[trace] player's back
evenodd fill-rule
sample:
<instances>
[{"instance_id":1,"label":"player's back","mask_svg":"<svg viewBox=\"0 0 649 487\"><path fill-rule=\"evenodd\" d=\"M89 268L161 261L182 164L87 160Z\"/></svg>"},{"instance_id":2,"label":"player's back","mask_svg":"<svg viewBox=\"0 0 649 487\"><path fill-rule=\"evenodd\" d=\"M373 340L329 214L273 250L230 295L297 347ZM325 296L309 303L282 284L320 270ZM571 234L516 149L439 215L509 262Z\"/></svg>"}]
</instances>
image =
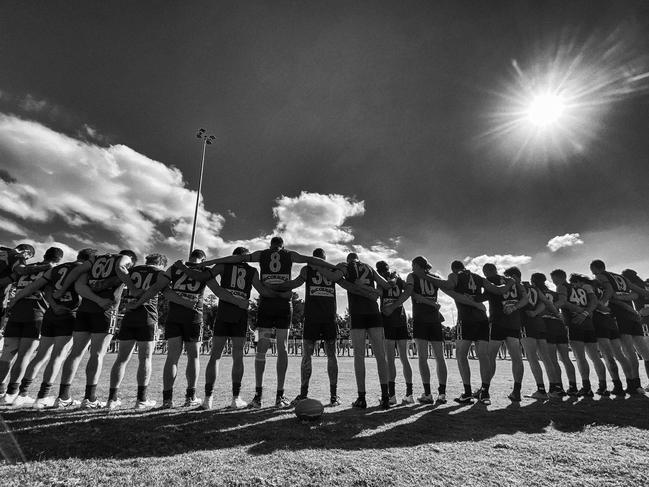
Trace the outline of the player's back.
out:
<instances>
[{"instance_id":1,"label":"player's back","mask_svg":"<svg viewBox=\"0 0 649 487\"><path fill-rule=\"evenodd\" d=\"M262 250L259 257L260 277L261 282L268 285L281 284L291 280L292 260L290 252L284 249L271 249ZM291 298L262 298L268 305L272 302L284 303Z\"/></svg>"},{"instance_id":2,"label":"player's back","mask_svg":"<svg viewBox=\"0 0 649 487\"><path fill-rule=\"evenodd\" d=\"M323 324L336 319L336 300L335 283L324 276L319 271L309 266L305 266L305 319L316 320Z\"/></svg>"},{"instance_id":3,"label":"player's back","mask_svg":"<svg viewBox=\"0 0 649 487\"><path fill-rule=\"evenodd\" d=\"M457 282L454 291L472 299L477 302L483 294L483 277L464 269L456 274ZM484 311L468 305L456 302L456 306L458 310L458 320L466 322L471 322L482 321L486 319L486 315Z\"/></svg>"},{"instance_id":4,"label":"player's back","mask_svg":"<svg viewBox=\"0 0 649 487\"><path fill-rule=\"evenodd\" d=\"M376 287L373 269L367 264L359 262L353 262L348 264L346 278L352 282L359 285L374 288ZM365 297L354 293L348 292L349 309L351 314L379 314L379 309L376 300Z\"/></svg>"}]
</instances>

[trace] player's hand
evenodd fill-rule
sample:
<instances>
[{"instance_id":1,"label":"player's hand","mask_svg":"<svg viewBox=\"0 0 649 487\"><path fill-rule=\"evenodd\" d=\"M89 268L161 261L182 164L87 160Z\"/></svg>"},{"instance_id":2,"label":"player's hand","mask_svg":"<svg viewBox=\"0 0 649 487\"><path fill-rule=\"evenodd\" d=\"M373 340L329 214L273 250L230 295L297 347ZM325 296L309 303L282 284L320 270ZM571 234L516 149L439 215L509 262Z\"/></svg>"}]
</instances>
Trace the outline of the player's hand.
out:
<instances>
[{"instance_id":1,"label":"player's hand","mask_svg":"<svg viewBox=\"0 0 649 487\"><path fill-rule=\"evenodd\" d=\"M515 310L516 309L514 305L506 305L504 308L504 314L507 315L511 315Z\"/></svg>"},{"instance_id":2,"label":"player's hand","mask_svg":"<svg viewBox=\"0 0 649 487\"><path fill-rule=\"evenodd\" d=\"M97 303L102 309L107 310L108 310L114 306L114 302L112 300L105 298L100 298L97 302Z\"/></svg>"},{"instance_id":3,"label":"player's hand","mask_svg":"<svg viewBox=\"0 0 649 487\"><path fill-rule=\"evenodd\" d=\"M583 323L586 318L587 317L582 314L579 314L574 317L573 318L573 323L578 324L579 324Z\"/></svg>"},{"instance_id":4,"label":"player's hand","mask_svg":"<svg viewBox=\"0 0 649 487\"><path fill-rule=\"evenodd\" d=\"M248 299L238 298L237 301L236 306L244 310L247 310L249 306L249 301Z\"/></svg>"},{"instance_id":5,"label":"player's hand","mask_svg":"<svg viewBox=\"0 0 649 487\"><path fill-rule=\"evenodd\" d=\"M483 303L479 302L476 302L474 306L478 309L486 313L486 307Z\"/></svg>"}]
</instances>

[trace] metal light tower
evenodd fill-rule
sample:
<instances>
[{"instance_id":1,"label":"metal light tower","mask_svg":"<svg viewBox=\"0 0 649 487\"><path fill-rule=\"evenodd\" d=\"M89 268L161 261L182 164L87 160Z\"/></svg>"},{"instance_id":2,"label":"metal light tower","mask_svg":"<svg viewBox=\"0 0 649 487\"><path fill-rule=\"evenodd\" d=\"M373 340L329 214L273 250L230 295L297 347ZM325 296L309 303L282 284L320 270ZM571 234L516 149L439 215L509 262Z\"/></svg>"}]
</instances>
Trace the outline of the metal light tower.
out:
<instances>
[{"instance_id":1,"label":"metal light tower","mask_svg":"<svg viewBox=\"0 0 649 487\"><path fill-rule=\"evenodd\" d=\"M195 236L197 217L202 186L206 149L206 145L211 144L215 139L215 135L207 134L205 128L200 128L196 135L197 138L202 139L202 154L200 171L199 184L197 193L196 202L193 220L192 231L190 246L190 255L194 248Z\"/></svg>"}]
</instances>

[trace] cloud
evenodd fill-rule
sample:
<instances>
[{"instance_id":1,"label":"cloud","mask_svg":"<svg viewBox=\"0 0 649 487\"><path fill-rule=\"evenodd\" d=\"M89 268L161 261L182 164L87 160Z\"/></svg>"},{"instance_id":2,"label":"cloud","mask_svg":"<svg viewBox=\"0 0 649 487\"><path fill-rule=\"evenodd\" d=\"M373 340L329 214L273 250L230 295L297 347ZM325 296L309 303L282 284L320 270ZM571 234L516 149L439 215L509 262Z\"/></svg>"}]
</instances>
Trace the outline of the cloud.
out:
<instances>
[{"instance_id":1,"label":"cloud","mask_svg":"<svg viewBox=\"0 0 649 487\"><path fill-rule=\"evenodd\" d=\"M26 236L30 233L28 230L14 221L0 216L0 228L7 232L17 236Z\"/></svg>"},{"instance_id":2,"label":"cloud","mask_svg":"<svg viewBox=\"0 0 649 487\"><path fill-rule=\"evenodd\" d=\"M532 258L526 255L519 255L505 254L503 255L497 254L495 255L482 255L475 257L465 257L464 262L466 268L473 272L481 274L483 265L487 263L493 263L501 274L508 267L525 265L531 262Z\"/></svg>"},{"instance_id":3,"label":"cloud","mask_svg":"<svg viewBox=\"0 0 649 487\"><path fill-rule=\"evenodd\" d=\"M548 241L547 246L551 252L555 252L562 248L585 244L581 238L579 233L568 233L562 236L556 236Z\"/></svg>"},{"instance_id":4,"label":"cloud","mask_svg":"<svg viewBox=\"0 0 649 487\"><path fill-rule=\"evenodd\" d=\"M24 110L30 112L41 112L44 110L49 108L50 106L46 100L36 98L30 94L27 94L20 102L20 107Z\"/></svg>"}]
</instances>

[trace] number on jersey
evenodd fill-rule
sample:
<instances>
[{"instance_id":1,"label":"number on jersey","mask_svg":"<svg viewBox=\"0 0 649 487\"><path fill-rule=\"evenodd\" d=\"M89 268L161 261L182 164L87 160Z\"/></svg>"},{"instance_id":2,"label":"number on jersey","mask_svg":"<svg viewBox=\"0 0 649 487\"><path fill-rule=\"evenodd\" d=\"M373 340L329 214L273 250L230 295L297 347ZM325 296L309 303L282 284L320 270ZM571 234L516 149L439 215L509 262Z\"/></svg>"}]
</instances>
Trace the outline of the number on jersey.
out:
<instances>
[{"instance_id":1,"label":"number on jersey","mask_svg":"<svg viewBox=\"0 0 649 487\"><path fill-rule=\"evenodd\" d=\"M570 299L571 302L580 306L586 306L588 302L587 295L586 291L581 288L577 288L573 287L571 292Z\"/></svg>"},{"instance_id":2,"label":"number on jersey","mask_svg":"<svg viewBox=\"0 0 649 487\"><path fill-rule=\"evenodd\" d=\"M246 283L245 278L247 273L246 269L238 266L233 266L231 274L231 281L230 286L232 289L236 289L245 290Z\"/></svg>"}]
</instances>

